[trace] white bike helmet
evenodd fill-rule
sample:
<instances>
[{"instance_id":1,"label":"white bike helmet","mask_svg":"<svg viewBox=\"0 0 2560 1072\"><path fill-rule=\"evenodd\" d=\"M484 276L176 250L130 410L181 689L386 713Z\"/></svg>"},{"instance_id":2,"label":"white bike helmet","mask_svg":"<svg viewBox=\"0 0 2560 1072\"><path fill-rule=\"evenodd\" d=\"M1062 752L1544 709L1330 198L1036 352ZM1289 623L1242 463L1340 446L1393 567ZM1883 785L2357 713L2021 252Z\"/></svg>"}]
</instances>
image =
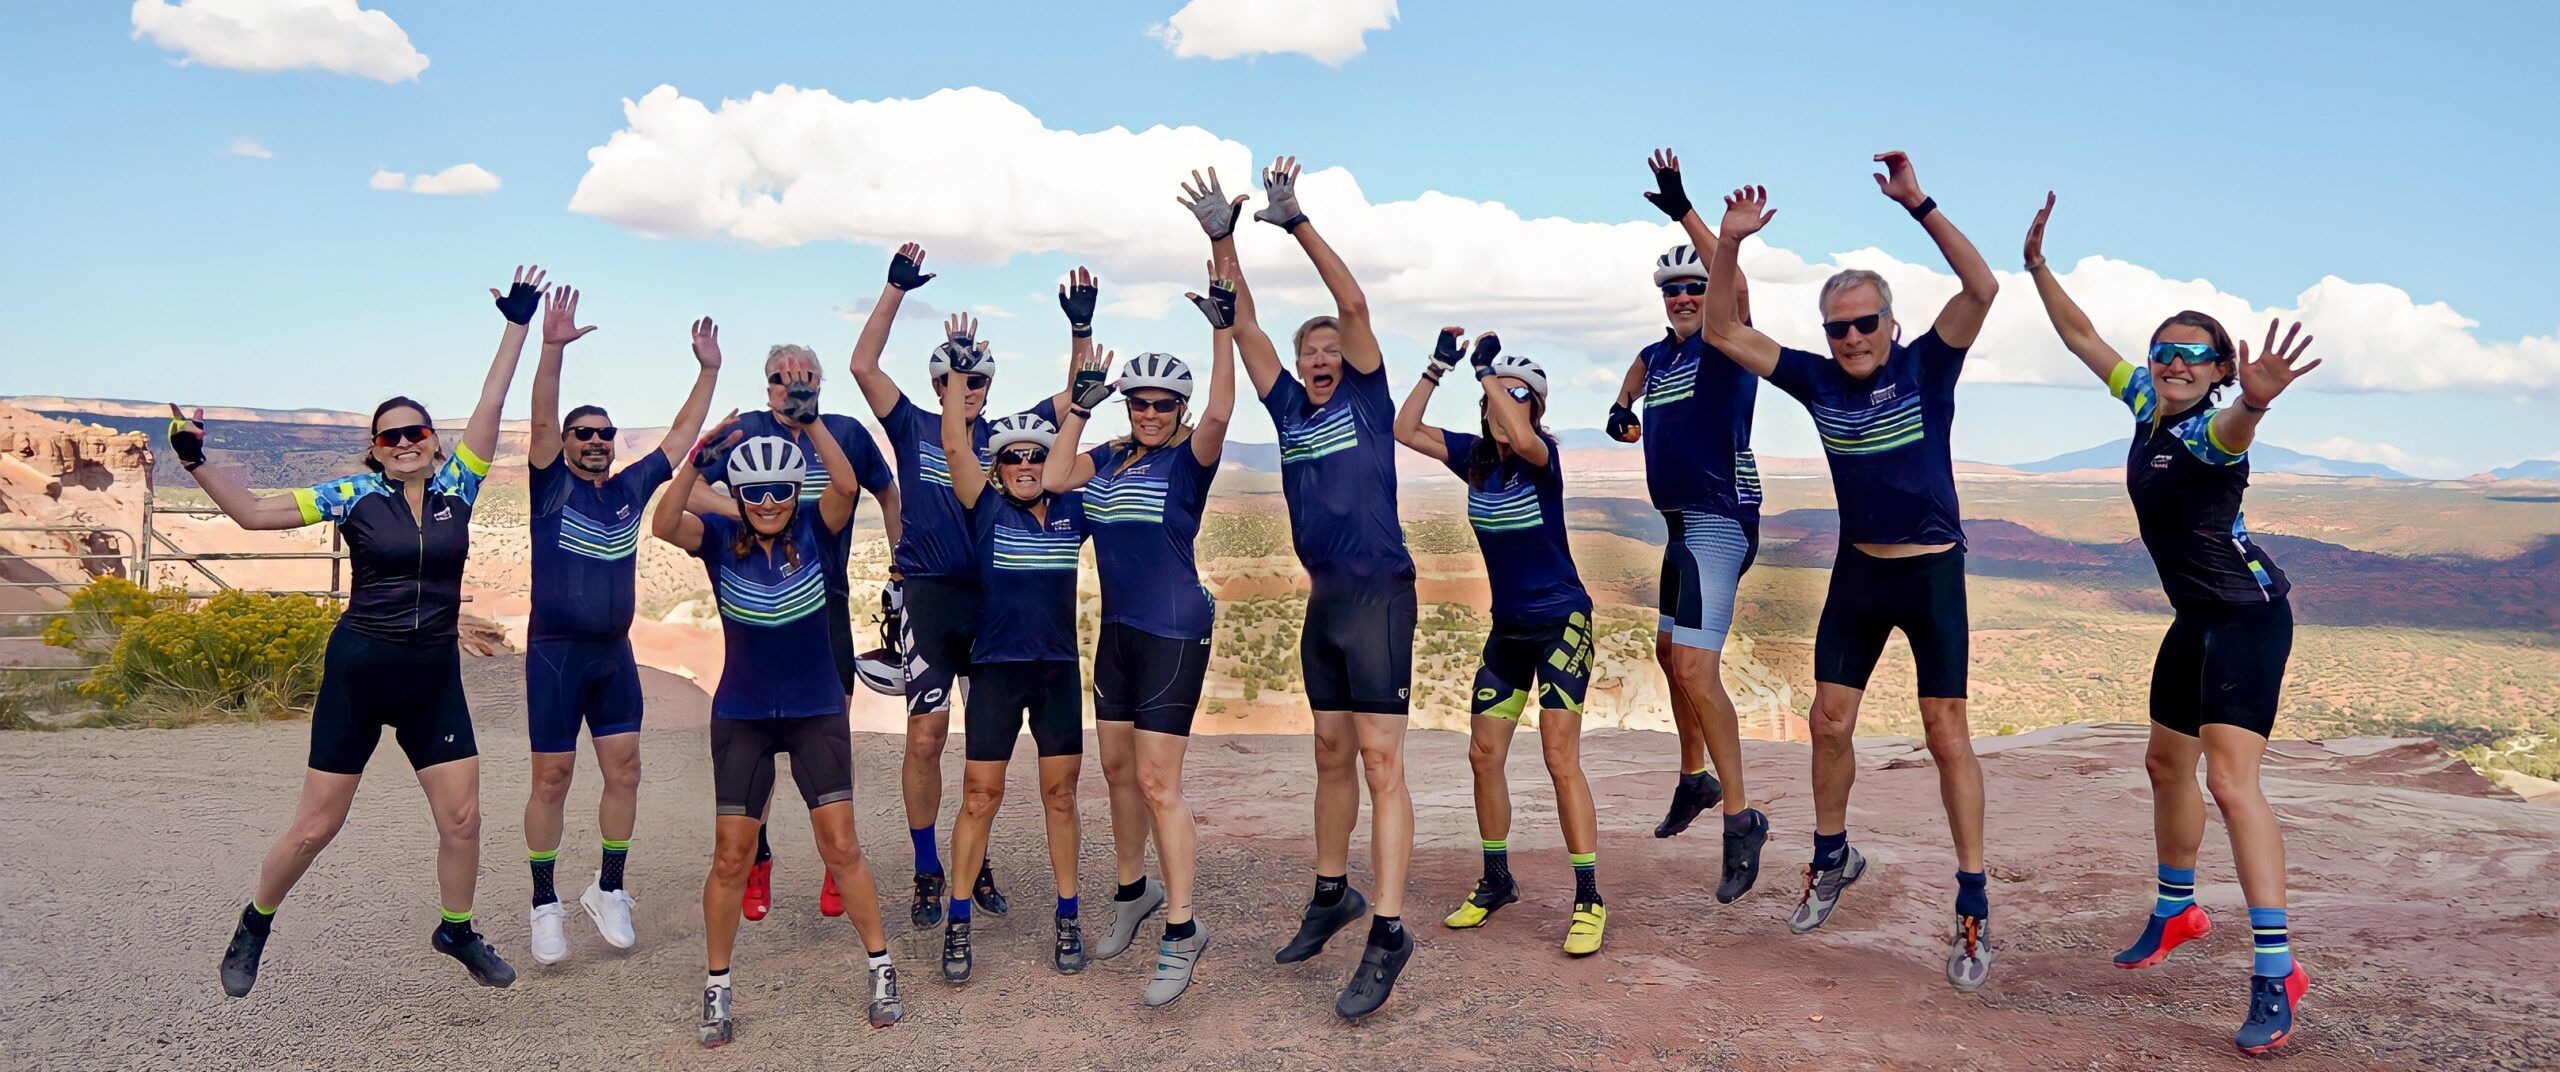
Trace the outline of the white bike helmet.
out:
<instances>
[{"instance_id":1,"label":"white bike helmet","mask_svg":"<svg viewBox=\"0 0 2560 1072\"><path fill-rule=\"evenodd\" d=\"M1707 267L1701 262L1695 250L1690 245L1682 244L1673 247L1657 259L1657 266L1652 276L1654 285L1658 286L1677 280L1689 280L1704 281L1708 279Z\"/></svg>"},{"instance_id":2,"label":"white bike helmet","mask_svg":"<svg viewBox=\"0 0 2560 1072\"><path fill-rule=\"evenodd\" d=\"M1538 398L1545 399L1548 395L1549 387L1547 377L1542 368L1535 362L1525 357L1509 354L1498 354L1490 364L1490 374L1494 376L1505 376L1519 379L1526 383Z\"/></svg>"},{"instance_id":3,"label":"white bike helmet","mask_svg":"<svg viewBox=\"0 0 2560 1072\"><path fill-rule=\"evenodd\" d=\"M865 687L876 693L892 696L902 696L906 677L903 659L899 650L903 645L903 588L900 582L892 580L882 589L882 611L878 620L882 630L880 645L858 655L856 661L857 677Z\"/></svg>"},{"instance_id":4,"label":"white bike helmet","mask_svg":"<svg viewBox=\"0 0 2560 1072\"><path fill-rule=\"evenodd\" d=\"M1000 454L1011 446L1027 444L1047 448L1053 444L1057 434L1054 425L1033 413L1025 412L1002 417L991 422L988 450L993 454Z\"/></svg>"},{"instance_id":5,"label":"white bike helmet","mask_svg":"<svg viewBox=\"0 0 2560 1072\"><path fill-rule=\"evenodd\" d=\"M1188 401L1193 394L1194 382L1192 373L1184 362L1170 354L1150 352L1137 355L1123 370L1115 386L1123 395L1138 388L1155 388L1170 392L1180 399Z\"/></svg>"},{"instance_id":6,"label":"white bike helmet","mask_svg":"<svg viewBox=\"0 0 2560 1072\"><path fill-rule=\"evenodd\" d=\"M758 484L787 483L796 487L804 483L806 461L802 449L788 439L771 436L750 438L732 448L728 456L725 483L732 489Z\"/></svg>"},{"instance_id":7,"label":"white bike helmet","mask_svg":"<svg viewBox=\"0 0 2560 1072\"><path fill-rule=\"evenodd\" d=\"M951 359L960 349L948 340L934 347L928 362L929 376L937 381L951 371ZM995 370L995 356L990 352L982 351L977 354L977 362L969 371L991 376Z\"/></svg>"}]
</instances>

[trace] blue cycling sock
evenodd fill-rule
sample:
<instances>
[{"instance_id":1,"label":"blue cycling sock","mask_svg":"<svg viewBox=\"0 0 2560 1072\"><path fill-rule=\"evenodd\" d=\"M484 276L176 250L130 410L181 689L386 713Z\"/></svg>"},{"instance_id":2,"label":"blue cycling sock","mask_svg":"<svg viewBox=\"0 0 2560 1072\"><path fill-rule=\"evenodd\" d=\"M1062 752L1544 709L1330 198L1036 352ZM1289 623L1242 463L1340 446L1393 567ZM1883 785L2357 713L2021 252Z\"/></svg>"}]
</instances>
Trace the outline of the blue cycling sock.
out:
<instances>
[{"instance_id":1,"label":"blue cycling sock","mask_svg":"<svg viewBox=\"0 0 2560 1072\"><path fill-rule=\"evenodd\" d=\"M2264 907L2252 906L2248 910L2255 946L2253 975L2274 978L2286 978L2293 972L2294 962L2289 943L2287 909L2282 907Z\"/></svg>"},{"instance_id":2,"label":"blue cycling sock","mask_svg":"<svg viewBox=\"0 0 2560 1072\"><path fill-rule=\"evenodd\" d=\"M910 828L909 832L914 851L915 865L914 870L920 874L943 874L943 866L938 853L935 825L929 824L922 828Z\"/></svg>"},{"instance_id":3,"label":"blue cycling sock","mask_svg":"<svg viewBox=\"0 0 2560 1072\"><path fill-rule=\"evenodd\" d=\"M1057 899L1056 917L1062 919L1071 919L1078 918L1079 911L1078 898L1074 896L1062 896Z\"/></svg>"},{"instance_id":4,"label":"blue cycling sock","mask_svg":"<svg viewBox=\"0 0 2560 1072\"><path fill-rule=\"evenodd\" d=\"M1983 872L1968 872L1959 870L1956 874L1959 887L1955 904L1957 913L1964 916L1987 921L1989 912L1987 893L1987 874Z\"/></svg>"},{"instance_id":5,"label":"blue cycling sock","mask_svg":"<svg viewBox=\"0 0 2560 1072\"><path fill-rule=\"evenodd\" d=\"M967 894L950 898L947 917L950 922L962 924L970 922L971 916L971 902Z\"/></svg>"},{"instance_id":6,"label":"blue cycling sock","mask_svg":"<svg viewBox=\"0 0 2560 1072\"><path fill-rule=\"evenodd\" d=\"M2157 867L2158 892L2152 914L2158 918L2175 916L2194 904L2195 869L2191 868L2173 868L2164 864Z\"/></svg>"},{"instance_id":7,"label":"blue cycling sock","mask_svg":"<svg viewBox=\"0 0 2560 1072\"><path fill-rule=\"evenodd\" d=\"M1816 833L1814 839L1814 855L1813 866L1816 871L1827 870L1841 866L1845 861L1847 839L1845 828L1841 833L1831 834Z\"/></svg>"}]
</instances>

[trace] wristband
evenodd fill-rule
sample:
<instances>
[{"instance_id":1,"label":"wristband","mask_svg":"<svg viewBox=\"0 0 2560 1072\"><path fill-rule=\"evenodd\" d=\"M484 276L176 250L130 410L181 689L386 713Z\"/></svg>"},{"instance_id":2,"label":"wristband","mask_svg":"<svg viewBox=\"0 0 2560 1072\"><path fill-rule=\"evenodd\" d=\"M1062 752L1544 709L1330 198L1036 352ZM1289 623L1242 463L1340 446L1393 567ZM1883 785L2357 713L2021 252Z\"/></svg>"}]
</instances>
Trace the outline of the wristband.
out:
<instances>
[{"instance_id":1,"label":"wristband","mask_svg":"<svg viewBox=\"0 0 2560 1072\"><path fill-rule=\"evenodd\" d=\"M1287 232L1293 234L1298 227L1309 222L1308 217L1302 212L1280 222L1280 226Z\"/></svg>"},{"instance_id":2,"label":"wristband","mask_svg":"<svg viewBox=\"0 0 2560 1072\"><path fill-rule=\"evenodd\" d=\"M200 458L192 461L186 461L182 462L182 468L186 471L191 473L204 464L204 459Z\"/></svg>"},{"instance_id":3,"label":"wristband","mask_svg":"<svg viewBox=\"0 0 2560 1072\"><path fill-rule=\"evenodd\" d=\"M1092 411L1088 409L1075 406L1071 404L1068 410L1069 414L1080 420L1089 420L1092 416Z\"/></svg>"},{"instance_id":4,"label":"wristband","mask_svg":"<svg viewBox=\"0 0 2560 1072\"><path fill-rule=\"evenodd\" d=\"M1427 369L1422 378L1436 386L1442 383L1443 367L1435 365Z\"/></svg>"},{"instance_id":5,"label":"wristband","mask_svg":"<svg viewBox=\"0 0 2560 1072\"><path fill-rule=\"evenodd\" d=\"M1910 207L1908 211L1915 221L1924 221L1929 214L1936 210L1937 206L1933 197L1924 197L1923 201L1918 205Z\"/></svg>"},{"instance_id":6,"label":"wristband","mask_svg":"<svg viewBox=\"0 0 2560 1072\"><path fill-rule=\"evenodd\" d=\"M2270 411L2271 407L2255 405L2243 397L2240 402L2243 409L2253 414L2264 414Z\"/></svg>"},{"instance_id":7,"label":"wristband","mask_svg":"<svg viewBox=\"0 0 2560 1072\"><path fill-rule=\"evenodd\" d=\"M1077 339L1089 339L1094 335L1090 325L1084 326L1071 325L1071 337Z\"/></svg>"}]
</instances>

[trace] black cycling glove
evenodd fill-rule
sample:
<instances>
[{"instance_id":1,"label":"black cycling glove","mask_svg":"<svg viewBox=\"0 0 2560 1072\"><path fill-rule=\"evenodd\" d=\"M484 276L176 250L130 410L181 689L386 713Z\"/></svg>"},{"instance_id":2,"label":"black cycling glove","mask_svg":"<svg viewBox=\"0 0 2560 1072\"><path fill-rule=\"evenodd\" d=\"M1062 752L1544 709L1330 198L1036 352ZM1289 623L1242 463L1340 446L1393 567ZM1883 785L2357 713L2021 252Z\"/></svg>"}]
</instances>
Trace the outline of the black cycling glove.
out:
<instances>
[{"instance_id":1,"label":"black cycling glove","mask_svg":"<svg viewBox=\"0 0 2560 1072\"><path fill-rule=\"evenodd\" d=\"M919 263L902 252L894 254L888 273L888 283L902 292L911 291L929 282L937 273L922 273Z\"/></svg>"},{"instance_id":2,"label":"black cycling glove","mask_svg":"<svg viewBox=\"0 0 2560 1072\"><path fill-rule=\"evenodd\" d=\"M542 296L542 290L526 282L514 282L505 295L495 300L496 307L508 321L518 325L528 325L538 307Z\"/></svg>"}]
</instances>

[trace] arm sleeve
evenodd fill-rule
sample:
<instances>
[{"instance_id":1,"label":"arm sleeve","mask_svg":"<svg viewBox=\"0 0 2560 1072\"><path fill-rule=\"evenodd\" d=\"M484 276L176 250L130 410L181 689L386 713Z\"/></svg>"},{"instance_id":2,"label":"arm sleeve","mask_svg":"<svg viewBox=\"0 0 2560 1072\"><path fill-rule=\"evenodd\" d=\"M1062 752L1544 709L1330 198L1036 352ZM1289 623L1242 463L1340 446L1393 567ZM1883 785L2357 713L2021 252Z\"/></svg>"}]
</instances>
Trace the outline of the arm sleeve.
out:
<instances>
[{"instance_id":1,"label":"arm sleeve","mask_svg":"<svg viewBox=\"0 0 2560 1072\"><path fill-rule=\"evenodd\" d=\"M1445 458L1442 463L1453 473L1463 478L1467 474L1470 456L1478 438L1474 434L1444 429L1442 433Z\"/></svg>"},{"instance_id":2,"label":"arm sleeve","mask_svg":"<svg viewBox=\"0 0 2560 1072\"><path fill-rule=\"evenodd\" d=\"M1774 385L1803 402L1810 403L1816 399L1818 379L1826 370L1827 359L1807 351L1782 347L1779 359L1768 380Z\"/></svg>"},{"instance_id":3,"label":"arm sleeve","mask_svg":"<svg viewBox=\"0 0 2560 1072\"><path fill-rule=\"evenodd\" d=\"M1057 412L1054 398L1044 398L1024 412L1033 414L1054 427L1058 423Z\"/></svg>"},{"instance_id":4,"label":"arm sleeve","mask_svg":"<svg viewBox=\"0 0 2560 1072\"><path fill-rule=\"evenodd\" d=\"M651 450L624 470L620 477L629 482L629 488L635 499L644 500L659 487L671 479L673 464L662 450Z\"/></svg>"},{"instance_id":5,"label":"arm sleeve","mask_svg":"<svg viewBox=\"0 0 2560 1072\"><path fill-rule=\"evenodd\" d=\"M304 525L324 522L335 523L343 522L354 503L362 497L366 483L379 478L367 474L347 477L292 492Z\"/></svg>"},{"instance_id":6,"label":"arm sleeve","mask_svg":"<svg viewBox=\"0 0 2560 1072\"><path fill-rule=\"evenodd\" d=\"M1341 368L1340 389L1350 391L1353 405L1366 411L1366 416L1382 429L1392 427L1396 405L1390 391L1383 360L1377 369L1366 372L1359 371L1345 360Z\"/></svg>"},{"instance_id":7,"label":"arm sleeve","mask_svg":"<svg viewBox=\"0 0 2560 1072\"><path fill-rule=\"evenodd\" d=\"M476 496L490 468L490 462L479 457L463 442L458 439L453 444L453 450L439 471L432 485L433 490L462 499L466 503L476 502Z\"/></svg>"},{"instance_id":8,"label":"arm sleeve","mask_svg":"<svg viewBox=\"0 0 2560 1072\"><path fill-rule=\"evenodd\" d=\"M543 517L558 513L565 505L569 488L564 477L568 474L565 450L548 466L527 464L529 513L534 517ZM624 471L628 474L639 469L639 462Z\"/></svg>"},{"instance_id":9,"label":"arm sleeve","mask_svg":"<svg viewBox=\"0 0 2560 1072\"><path fill-rule=\"evenodd\" d=\"M2108 376L2107 385L2109 392L2125 405L2138 421L2149 421L2156 411L2157 401L2148 369L2121 360Z\"/></svg>"},{"instance_id":10,"label":"arm sleeve","mask_svg":"<svg viewBox=\"0 0 2560 1072\"><path fill-rule=\"evenodd\" d=\"M1179 450L1173 466L1172 479L1181 498L1195 514L1201 512L1205 507L1209 492L1219 469L1219 462L1202 463L1187 446Z\"/></svg>"},{"instance_id":11,"label":"arm sleeve","mask_svg":"<svg viewBox=\"0 0 2560 1072\"><path fill-rule=\"evenodd\" d=\"M1289 370L1281 369L1275 377L1271 389L1261 395L1261 401L1277 425L1286 415L1293 415L1303 405L1305 398L1303 387Z\"/></svg>"},{"instance_id":12,"label":"arm sleeve","mask_svg":"<svg viewBox=\"0 0 2560 1072\"><path fill-rule=\"evenodd\" d=\"M699 545L690 553L695 557L710 561L714 560L714 556L725 552L736 537L735 522L724 515L715 513L696 514L702 526L702 534Z\"/></svg>"},{"instance_id":13,"label":"arm sleeve","mask_svg":"<svg viewBox=\"0 0 2560 1072\"><path fill-rule=\"evenodd\" d=\"M2178 429L2181 440L2191 454L2199 460L2216 466L2230 466L2246 460L2247 453L2245 449L2236 452L2228 450L2219 440L2213 429L2217 409L2208 408L2191 417Z\"/></svg>"}]
</instances>

